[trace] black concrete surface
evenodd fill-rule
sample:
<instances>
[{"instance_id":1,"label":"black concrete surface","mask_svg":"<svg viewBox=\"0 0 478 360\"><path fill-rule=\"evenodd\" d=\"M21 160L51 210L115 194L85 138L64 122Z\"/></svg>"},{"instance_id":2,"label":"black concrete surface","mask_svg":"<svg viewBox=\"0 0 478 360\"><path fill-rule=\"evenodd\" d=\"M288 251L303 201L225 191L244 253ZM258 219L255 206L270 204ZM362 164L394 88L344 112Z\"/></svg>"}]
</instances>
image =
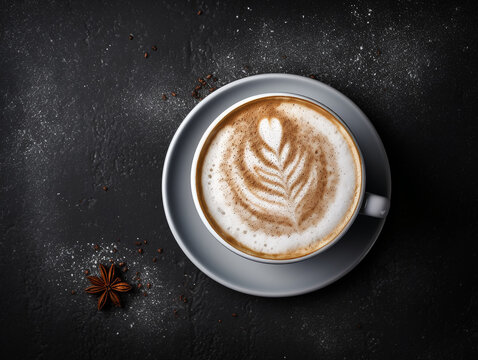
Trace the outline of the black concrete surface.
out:
<instances>
[{"instance_id":1,"label":"black concrete surface","mask_svg":"<svg viewBox=\"0 0 478 360\"><path fill-rule=\"evenodd\" d=\"M472 359L478 356L477 181L477 12L473 2L301 1L210 1L46 1L1 1L0 40L0 346L2 358L17 359L96 358L173 359ZM209 86L218 87L249 75L275 72L312 75L352 98L370 118L382 138L390 159L393 179L392 209L380 239L362 263L346 277L320 291L294 298L268 299L239 294L212 281L192 265L177 245L166 223L161 200L161 173L167 147L180 122L199 100L190 96L199 78L211 73L218 80ZM96 297L85 293L85 269L96 275L98 262L109 263L127 262L124 279L136 285L137 271L143 284L150 283L152 288L121 295L124 307L96 311ZM142 256L134 242L147 240Z\"/></svg>"}]
</instances>

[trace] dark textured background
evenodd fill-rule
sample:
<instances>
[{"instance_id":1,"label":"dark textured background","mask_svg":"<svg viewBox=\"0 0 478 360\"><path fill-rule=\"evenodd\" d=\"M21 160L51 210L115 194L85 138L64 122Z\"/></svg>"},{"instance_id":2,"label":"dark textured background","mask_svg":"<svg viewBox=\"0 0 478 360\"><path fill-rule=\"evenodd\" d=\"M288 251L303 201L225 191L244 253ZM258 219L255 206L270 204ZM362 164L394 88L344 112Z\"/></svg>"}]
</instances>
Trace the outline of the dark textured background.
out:
<instances>
[{"instance_id":1,"label":"dark textured background","mask_svg":"<svg viewBox=\"0 0 478 360\"><path fill-rule=\"evenodd\" d=\"M242 358L425 359L477 358L478 350L477 193L476 189L477 137L477 12L471 3L361 1L357 2L263 2L83 1L57 1L1 2L0 41L0 208L1 352L17 351L15 358L155 358L238 359ZM210 280L190 263L171 236L162 208L160 186L163 162L169 142L183 118L198 101L190 96L198 77L213 73L219 86L250 74L282 72L311 75L343 92L359 105L375 124L389 155L393 178L393 206L381 237L364 261L342 280L318 292L294 298L268 299L239 294ZM88 285L82 270L96 271L97 262L127 261L126 280L134 283L135 272L152 285L146 298L138 291L122 295L125 308L96 311L95 297L81 291ZM147 239L142 256L133 242Z\"/></svg>"}]
</instances>

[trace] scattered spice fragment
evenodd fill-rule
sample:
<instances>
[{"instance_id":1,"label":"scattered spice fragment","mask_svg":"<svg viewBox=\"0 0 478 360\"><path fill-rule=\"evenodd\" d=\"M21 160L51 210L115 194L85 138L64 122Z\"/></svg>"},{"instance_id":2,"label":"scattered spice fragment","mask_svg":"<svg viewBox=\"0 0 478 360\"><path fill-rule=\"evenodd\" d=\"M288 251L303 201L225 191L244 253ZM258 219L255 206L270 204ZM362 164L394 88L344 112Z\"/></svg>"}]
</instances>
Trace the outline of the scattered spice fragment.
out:
<instances>
[{"instance_id":1,"label":"scattered spice fragment","mask_svg":"<svg viewBox=\"0 0 478 360\"><path fill-rule=\"evenodd\" d=\"M222 323L222 320L220 319L219 318L218 323Z\"/></svg>"},{"instance_id":2,"label":"scattered spice fragment","mask_svg":"<svg viewBox=\"0 0 478 360\"><path fill-rule=\"evenodd\" d=\"M147 244L147 240L144 240L143 243L146 244Z\"/></svg>"},{"instance_id":3,"label":"scattered spice fragment","mask_svg":"<svg viewBox=\"0 0 478 360\"><path fill-rule=\"evenodd\" d=\"M157 51L158 48L154 45L150 48L154 51Z\"/></svg>"},{"instance_id":4,"label":"scattered spice fragment","mask_svg":"<svg viewBox=\"0 0 478 360\"><path fill-rule=\"evenodd\" d=\"M123 273L126 273L128 271L128 267L125 266L122 270Z\"/></svg>"},{"instance_id":5,"label":"scattered spice fragment","mask_svg":"<svg viewBox=\"0 0 478 360\"><path fill-rule=\"evenodd\" d=\"M99 250L99 246L100 245L96 244L93 246L94 250L98 251Z\"/></svg>"},{"instance_id":6,"label":"scattered spice fragment","mask_svg":"<svg viewBox=\"0 0 478 360\"><path fill-rule=\"evenodd\" d=\"M202 13L202 10L198 10L197 13L198 16L202 15L203 11Z\"/></svg>"},{"instance_id":7,"label":"scattered spice fragment","mask_svg":"<svg viewBox=\"0 0 478 360\"><path fill-rule=\"evenodd\" d=\"M89 273L89 270L85 269L87 270L84 270L84 274L85 276L89 275L90 271Z\"/></svg>"},{"instance_id":8,"label":"scattered spice fragment","mask_svg":"<svg viewBox=\"0 0 478 360\"><path fill-rule=\"evenodd\" d=\"M113 248L112 252L113 250L113 253L116 253L118 251L117 248Z\"/></svg>"},{"instance_id":9,"label":"scattered spice fragment","mask_svg":"<svg viewBox=\"0 0 478 360\"><path fill-rule=\"evenodd\" d=\"M141 248L139 248L138 251L139 254L143 254L143 249Z\"/></svg>"},{"instance_id":10,"label":"scattered spice fragment","mask_svg":"<svg viewBox=\"0 0 478 360\"><path fill-rule=\"evenodd\" d=\"M77 293L76 290L71 290L71 294L74 295Z\"/></svg>"},{"instance_id":11,"label":"scattered spice fragment","mask_svg":"<svg viewBox=\"0 0 478 360\"><path fill-rule=\"evenodd\" d=\"M113 263L113 259L111 257L109 260L110 263Z\"/></svg>"},{"instance_id":12,"label":"scattered spice fragment","mask_svg":"<svg viewBox=\"0 0 478 360\"><path fill-rule=\"evenodd\" d=\"M127 264L124 262L120 262L119 265L121 267L123 267Z\"/></svg>"},{"instance_id":13,"label":"scattered spice fragment","mask_svg":"<svg viewBox=\"0 0 478 360\"><path fill-rule=\"evenodd\" d=\"M105 192L108 191L108 187L107 186L103 186L102 188Z\"/></svg>"},{"instance_id":14,"label":"scattered spice fragment","mask_svg":"<svg viewBox=\"0 0 478 360\"><path fill-rule=\"evenodd\" d=\"M213 91L217 90L217 87L213 86L209 83L211 80L215 82L218 80L215 76L214 78L212 73L208 73L203 77L198 77L197 80L199 84L194 85L194 90L192 90L191 95L192 97L198 99L200 102L206 95L202 96L200 92L200 90L204 88L208 90L208 93L212 93Z\"/></svg>"},{"instance_id":15,"label":"scattered spice fragment","mask_svg":"<svg viewBox=\"0 0 478 360\"><path fill-rule=\"evenodd\" d=\"M157 258L155 257L154 256L152 260L155 264L157 262Z\"/></svg>"},{"instance_id":16,"label":"scattered spice fragment","mask_svg":"<svg viewBox=\"0 0 478 360\"><path fill-rule=\"evenodd\" d=\"M316 79L316 76L312 74L311 75L310 73L309 78L314 79Z\"/></svg>"},{"instance_id":17,"label":"scattered spice fragment","mask_svg":"<svg viewBox=\"0 0 478 360\"><path fill-rule=\"evenodd\" d=\"M146 297L148 296L147 292L143 292L143 296Z\"/></svg>"},{"instance_id":18,"label":"scattered spice fragment","mask_svg":"<svg viewBox=\"0 0 478 360\"><path fill-rule=\"evenodd\" d=\"M162 248L158 248L157 251L160 255L163 251L163 249Z\"/></svg>"},{"instance_id":19,"label":"scattered spice fragment","mask_svg":"<svg viewBox=\"0 0 478 360\"><path fill-rule=\"evenodd\" d=\"M134 38L133 34L129 34L129 40L133 40Z\"/></svg>"},{"instance_id":20,"label":"scattered spice fragment","mask_svg":"<svg viewBox=\"0 0 478 360\"><path fill-rule=\"evenodd\" d=\"M145 51L144 56L145 59L148 58L149 55L147 51L146 53Z\"/></svg>"},{"instance_id":21,"label":"scattered spice fragment","mask_svg":"<svg viewBox=\"0 0 478 360\"><path fill-rule=\"evenodd\" d=\"M137 283L139 284L137 285L138 289L141 289L143 285L141 283Z\"/></svg>"},{"instance_id":22,"label":"scattered spice fragment","mask_svg":"<svg viewBox=\"0 0 478 360\"><path fill-rule=\"evenodd\" d=\"M135 241L135 245L137 246L141 246L143 244L139 241Z\"/></svg>"},{"instance_id":23,"label":"scattered spice fragment","mask_svg":"<svg viewBox=\"0 0 478 360\"><path fill-rule=\"evenodd\" d=\"M238 317L238 314L236 313L232 313L232 317Z\"/></svg>"},{"instance_id":24,"label":"scattered spice fragment","mask_svg":"<svg viewBox=\"0 0 478 360\"><path fill-rule=\"evenodd\" d=\"M171 92L171 95L174 97L178 96L177 95L177 93L175 92Z\"/></svg>"},{"instance_id":25,"label":"scattered spice fragment","mask_svg":"<svg viewBox=\"0 0 478 360\"><path fill-rule=\"evenodd\" d=\"M112 264L107 272L106 268L101 264L99 266L101 277L92 276L88 276L88 279L92 285L85 289L85 291L91 294L101 294L98 300L98 310L101 310L106 303L109 297L113 304L117 306L121 306L120 299L117 292L126 292L132 289L131 285L125 282L122 282L120 278L115 276L115 266L116 265Z\"/></svg>"},{"instance_id":26,"label":"scattered spice fragment","mask_svg":"<svg viewBox=\"0 0 478 360\"><path fill-rule=\"evenodd\" d=\"M147 285L146 285L149 290L151 287L151 283L147 283Z\"/></svg>"},{"instance_id":27,"label":"scattered spice fragment","mask_svg":"<svg viewBox=\"0 0 478 360\"><path fill-rule=\"evenodd\" d=\"M162 99L165 100L167 100L167 98L165 94L163 92L162 97Z\"/></svg>"}]
</instances>

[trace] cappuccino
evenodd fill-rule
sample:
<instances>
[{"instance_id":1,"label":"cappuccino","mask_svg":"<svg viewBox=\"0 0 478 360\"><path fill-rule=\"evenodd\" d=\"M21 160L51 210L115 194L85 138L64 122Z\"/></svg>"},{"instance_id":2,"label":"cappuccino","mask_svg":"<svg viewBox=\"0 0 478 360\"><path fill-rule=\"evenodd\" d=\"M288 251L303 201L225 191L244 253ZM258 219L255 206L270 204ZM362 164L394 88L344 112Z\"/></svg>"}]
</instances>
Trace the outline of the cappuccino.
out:
<instances>
[{"instance_id":1,"label":"cappuccino","mask_svg":"<svg viewBox=\"0 0 478 360\"><path fill-rule=\"evenodd\" d=\"M199 204L205 217L217 234L235 248L247 254L261 258L282 260L301 257L316 251L331 242L341 233L355 213L361 195L362 183L361 159L354 140L344 125L325 109L316 104L299 98L284 96L271 96L250 101L236 108L224 116L208 135L199 153L195 174L195 188Z\"/></svg>"}]
</instances>

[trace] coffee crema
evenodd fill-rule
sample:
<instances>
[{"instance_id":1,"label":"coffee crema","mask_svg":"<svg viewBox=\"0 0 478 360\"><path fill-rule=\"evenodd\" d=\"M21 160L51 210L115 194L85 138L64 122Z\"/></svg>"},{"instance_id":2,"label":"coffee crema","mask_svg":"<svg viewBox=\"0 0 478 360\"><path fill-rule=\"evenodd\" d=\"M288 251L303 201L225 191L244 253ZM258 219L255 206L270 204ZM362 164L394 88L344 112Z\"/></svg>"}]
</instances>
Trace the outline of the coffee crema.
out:
<instances>
[{"instance_id":1,"label":"coffee crema","mask_svg":"<svg viewBox=\"0 0 478 360\"><path fill-rule=\"evenodd\" d=\"M299 98L284 96L271 96L250 101L227 113L209 134L199 154L196 170L196 191L200 206L208 222L220 237L240 251L260 258L281 260L302 257L325 246L337 237L353 216L360 197L362 184L362 172L359 152L351 136L344 126L328 111L316 104Z\"/></svg>"}]
</instances>

